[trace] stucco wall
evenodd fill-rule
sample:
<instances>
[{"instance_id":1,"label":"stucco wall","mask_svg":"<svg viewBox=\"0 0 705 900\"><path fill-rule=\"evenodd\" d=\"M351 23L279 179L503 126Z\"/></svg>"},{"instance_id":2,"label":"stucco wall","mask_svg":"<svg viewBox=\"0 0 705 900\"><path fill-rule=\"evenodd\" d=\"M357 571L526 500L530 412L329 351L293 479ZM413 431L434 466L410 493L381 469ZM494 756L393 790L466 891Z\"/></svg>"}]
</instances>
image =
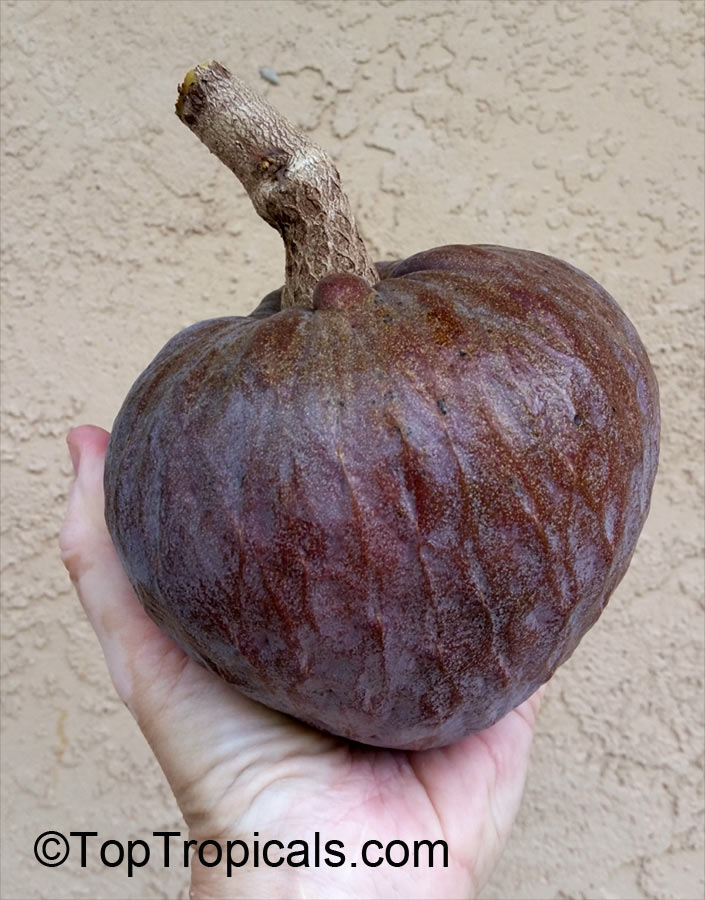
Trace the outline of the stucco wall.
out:
<instances>
[{"instance_id":1,"label":"stucco wall","mask_svg":"<svg viewBox=\"0 0 705 900\"><path fill-rule=\"evenodd\" d=\"M595 276L620 302L643 336L660 380L663 412L662 460L651 513L631 569L598 624L554 680L542 711L525 800L508 850L483 896L489 898L686 898L703 897L703 364L703 4L699 2L238 2L3 2L2 6L2 276L3 310L2 450L3 898L140 898L188 896L183 870L147 868L128 880L123 869L38 866L32 859L33 840L43 830L91 829L122 840L159 829L185 829L166 784L135 724L114 695L98 647L58 559L57 536L71 477L64 436L74 424L89 422L108 427L133 379L174 331L205 317L245 312L282 279L283 255L278 236L258 219L237 182L172 115L176 87L188 67L204 59L218 58L251 82L336 156L367 242L377 259L401 256L444 242L489 242L531 248L566 258ZM262 64L279 70L278 88L258 78Z\"/></svg>"}]
</instances>

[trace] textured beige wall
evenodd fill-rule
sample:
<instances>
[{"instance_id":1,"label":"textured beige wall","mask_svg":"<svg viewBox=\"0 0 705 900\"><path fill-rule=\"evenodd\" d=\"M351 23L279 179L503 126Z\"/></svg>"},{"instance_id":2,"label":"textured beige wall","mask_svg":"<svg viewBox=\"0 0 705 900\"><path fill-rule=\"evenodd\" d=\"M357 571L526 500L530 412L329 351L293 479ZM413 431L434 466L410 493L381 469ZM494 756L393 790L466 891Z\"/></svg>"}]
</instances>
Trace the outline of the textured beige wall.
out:
<instances>
[{"instance_id":1,"label":"textured beige wall","mask_svg":"<svg viewBox=\"0 0 705 900\"><path fill-rule=\"evenodd\" d=\"M554 680L542 712L525 801L508 850L484 898L694 898L703 896L703 365L703 3L645 2L72 2L2 3L2 187L3 395L2 446L3 898L142 898L187 896L183 870L149 868L128 879L123 869L79 868L44 869L32 861L32 841L43 829L92 829L124 840L157 829L184 829L170 792L137 728L114 695L98 647L59 561L56 539L71 477L64 437L70 426L88 421L108 427L133 379L174 331L204 317L245 312L282 279L283 255L277 235L257 219L239 185L172 115L176 86L187 68L205 58L218 58L250 80L336 156L365 236L377 257L395 257L447 242L497 242L556 254L589 271L611 291L637 325L660 378L663 412L662 462L651 513L632 567L601 620ZM282 85L273 88L257 76L261 64L278 69Z\"/></svg>"}]
</instances>

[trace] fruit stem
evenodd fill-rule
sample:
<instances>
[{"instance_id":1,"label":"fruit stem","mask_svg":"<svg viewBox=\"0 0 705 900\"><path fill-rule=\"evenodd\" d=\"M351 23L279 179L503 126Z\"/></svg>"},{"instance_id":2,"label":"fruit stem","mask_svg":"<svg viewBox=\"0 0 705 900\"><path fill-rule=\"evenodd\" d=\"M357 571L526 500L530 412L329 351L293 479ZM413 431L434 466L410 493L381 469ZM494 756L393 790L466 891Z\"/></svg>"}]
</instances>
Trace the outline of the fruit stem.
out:
<instances>
[{"instance_id":1,"label":"fruit stem","mask_svg":"<svg viewBox=\"0 0 705 900\"><path fill-rule=\"evenodd\" d=\"M355 274L373 285L379 278L358 231L337 170L327 154L301 134L268 103L218 62L208 62L188 72L180 86L176 114L241 181L259 215L282 235L286 252L286 280L282 295L282 307L311 307L314 287L326 275L343 272Z\"/></svg>"}]
</instances>

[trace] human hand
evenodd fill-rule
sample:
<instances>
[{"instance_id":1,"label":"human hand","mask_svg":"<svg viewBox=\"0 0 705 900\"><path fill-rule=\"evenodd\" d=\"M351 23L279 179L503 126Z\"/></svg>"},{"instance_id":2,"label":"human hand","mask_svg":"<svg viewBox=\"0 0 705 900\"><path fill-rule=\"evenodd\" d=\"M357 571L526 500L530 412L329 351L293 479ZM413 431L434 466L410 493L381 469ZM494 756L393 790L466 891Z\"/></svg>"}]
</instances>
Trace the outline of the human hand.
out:
<instances>
[{"instance_id":1,"label":"human hand","mask_svg":"<svg viewBox=\"0 0 705 900\"><path fill-rule=\"evenodd\" d=\"M316 830L323 840L343 841L346 861L341 867L243 866L226 878L225 863L211 869L194 859L191 869L191 898L282 897L473 897L490 874L505 844L520 803L541 691L487 730L444 748L419 752L393 751L364 747L316 731L250 700L189 658L143 611L115 552L104 522L103 469L108 433L91 425L73 429L67 440L77 474L60 537L62 557L103 650L113 683L146 737L173 790L194 841L215 840L225 847L227 840L268 841L312 840ZM419 865L365 867L360 861L360 848L370 838L385 845L391 840L448 842L448 867L442 867L441 853L435 851L433 868ZM286 850L274 849L271 858L286 857ZM383 852L377 848L369 857L376 860Z\"/></svg>"}]
</instances>

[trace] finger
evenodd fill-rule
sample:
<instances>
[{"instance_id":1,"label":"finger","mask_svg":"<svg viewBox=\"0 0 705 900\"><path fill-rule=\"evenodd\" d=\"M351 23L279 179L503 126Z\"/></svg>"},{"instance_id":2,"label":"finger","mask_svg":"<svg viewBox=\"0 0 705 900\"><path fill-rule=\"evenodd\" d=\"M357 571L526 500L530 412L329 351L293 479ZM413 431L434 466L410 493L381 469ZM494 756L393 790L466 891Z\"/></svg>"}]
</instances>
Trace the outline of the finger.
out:
<instances>
[{"instance_id":1,"label":"finger","mask_svg":"<svg viewBox=\"0 0 705 900\"><path fill-rule=\"evenodd\" d=\"M532 731L535 729L537 718L547 690L549 682L545 682L525 701L513 711L523 718Z\"/></svg>"},{"instance_id":2,"label":"finger","mask_svg":"<svg viewBox=\"0 0 705 900\"><path fill-rule=\"evenodd\" d=\"M71 491L67 513L61 531L59 541L63 559L73 581L78 582L85 566L90 565L96 555L93 551L104 552L104 545L109 542L104 520L102 504L103 500L102 487L99 492L95 488L102 475L102 466L109 435L105 430L94 426L82 426L71 431L66 438L76 477Z\"/></svg>"}]
</instances>

